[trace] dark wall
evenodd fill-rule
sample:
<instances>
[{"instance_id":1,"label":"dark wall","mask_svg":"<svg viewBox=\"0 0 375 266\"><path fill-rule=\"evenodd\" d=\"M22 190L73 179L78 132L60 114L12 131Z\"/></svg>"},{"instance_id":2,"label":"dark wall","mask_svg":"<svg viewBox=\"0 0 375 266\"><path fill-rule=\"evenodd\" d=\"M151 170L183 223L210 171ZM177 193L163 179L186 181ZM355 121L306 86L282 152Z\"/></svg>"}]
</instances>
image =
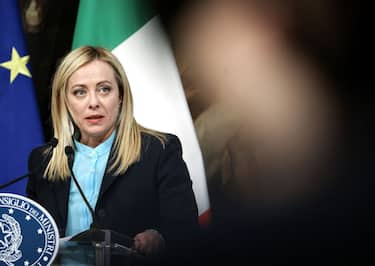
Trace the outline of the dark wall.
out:
<instances>
[{"instance_id":1,"label":"dark wall","mask_svg":"<svg viewBox=\"0 0 375 266\"><path fill-rule=\"evenodd\" d=\"M58 1L38 0L19 0L27 43L31 59L32 74L39 106L41 119L47 141L51 137L52 133L50 122L50 92L51 79L58 60L70 50L71 46L78 6L79 1L71 0Z\"/></svg>"}]
</instances>

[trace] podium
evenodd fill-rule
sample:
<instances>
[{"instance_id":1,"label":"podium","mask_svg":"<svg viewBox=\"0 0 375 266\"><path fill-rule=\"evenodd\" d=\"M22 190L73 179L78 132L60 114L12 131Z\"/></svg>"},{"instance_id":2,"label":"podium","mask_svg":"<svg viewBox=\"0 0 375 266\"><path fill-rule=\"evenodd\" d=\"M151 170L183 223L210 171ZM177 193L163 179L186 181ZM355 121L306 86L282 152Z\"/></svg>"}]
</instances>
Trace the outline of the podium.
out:
<instances>
[{"instance_id":1,"label":"podium","mask_svg":"<svg viewBox=\"0 0 375 266\"><path fill-rule=\"evenodd\" d=\"M129 266L149 264L151 258L147 258L132 250L133 239L112 230L92 228L69 238L60 238L58 229L56 223L47 210L36 202L23 196L10 193L0 193L0 264L11 265L38 265L42 266L55 265L78 265L103 266L122 265Z\"/></svg>"},{"instance_id":2,"label":"podium","mask_svg":"<svg viewBox=\"0 0 375 266\"><path fill-rule=\"evenodd\" d=\"M133 239L127 236L122 235L112 230L96 229L90 229L74 236L68 240L61 240L59 251L52 265L90 265L99 266L122 265L139 265L145 258L132 250L131 247L133 243Z\"/></svg>"}]
</instances>

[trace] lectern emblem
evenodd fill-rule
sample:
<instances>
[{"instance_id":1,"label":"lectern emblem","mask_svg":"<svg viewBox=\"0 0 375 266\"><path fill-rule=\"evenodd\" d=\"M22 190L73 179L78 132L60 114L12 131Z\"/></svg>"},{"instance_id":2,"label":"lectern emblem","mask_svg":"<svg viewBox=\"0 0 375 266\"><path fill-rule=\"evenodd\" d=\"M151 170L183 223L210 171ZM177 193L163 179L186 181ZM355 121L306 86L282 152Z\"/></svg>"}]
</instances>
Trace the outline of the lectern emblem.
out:
<instances>
[{"instance_id":1,"label":"lectern emblem","mask_svg":"<svg viewBox=\"0 0 375 266\"><path fill-rule=\"evenodd\" d=\"M58 243L59 237L57 227L53 219L45 209L37 203L25 197L18 195L6 193L0 193L0 265L15 266L21 265L26 266L36 265L37 266L49 265L53 262L58 250Z\"/></svg>"},{"instance_id":2,"label":"lectern emblem","mask_svg":"<svg viewBox=\"0 0 375 266\"><path fill-rule=\"evenodd\" d=\"M13 261L14 262L18 260L22 257L22 252L18 249L21 244L22 240L21 230L19 223L15 219L10 216L6 214L2 214L2 219L0 219L0 228L1 230L0 235L4 236L0 241L0 261L4 262L8 265L13 265Z\"/></svg>"}]
</instances>

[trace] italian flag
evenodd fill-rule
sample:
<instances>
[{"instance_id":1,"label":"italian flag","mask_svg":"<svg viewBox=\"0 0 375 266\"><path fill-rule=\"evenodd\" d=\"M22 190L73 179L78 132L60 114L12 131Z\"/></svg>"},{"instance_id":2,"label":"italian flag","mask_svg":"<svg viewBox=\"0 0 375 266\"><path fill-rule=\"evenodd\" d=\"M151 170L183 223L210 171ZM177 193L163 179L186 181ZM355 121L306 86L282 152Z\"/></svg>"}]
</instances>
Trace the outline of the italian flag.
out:
<instances>
[{"instance_id":1,"label":"italian flag","mask_svg":"<svg viewBox=\"0 0 375 266\"><path fill-rule=\"evenodd\" d=\"M172 50L157 14L151 10L146 1L136 0L80 0L73 42L73 48L85 45L103 46L111 50L121 61L127 74L134 99L134 110L137 121L144 126L161 131L175 134L181 139L183 150L183 156L188 168L193 184L193 188L198 206L201 224L207 224L209 219L209 200L202 156L190 113Z\"/></svg>"}]
</instances>

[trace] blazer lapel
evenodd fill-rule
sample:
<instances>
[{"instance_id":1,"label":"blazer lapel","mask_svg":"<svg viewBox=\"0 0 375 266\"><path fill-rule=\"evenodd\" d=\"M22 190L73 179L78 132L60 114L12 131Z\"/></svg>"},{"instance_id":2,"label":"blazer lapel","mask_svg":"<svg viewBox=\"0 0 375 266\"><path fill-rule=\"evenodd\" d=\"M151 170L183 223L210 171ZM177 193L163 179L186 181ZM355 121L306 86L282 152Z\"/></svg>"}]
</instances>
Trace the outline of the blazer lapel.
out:
<instances>
[{"instance_id":1,"label":"blazer lapel","mask_svg":"<svg viewBox=\"0 0 375 266\"><path fill-rule=\"evenodd\" d=\"M112 145L112 147L109 158L107 162L105 172L100 189L100 192L98 198L98 202L103 195L109 188L118 176L114 174L114 170L109 171L109 167L113 162L114 160L113 155L114 157L113 147Z\"/></svg>"},{"instance_id":2,"label":"blazer lapel","mask_svg":"<svg viewBox=\"0 0 375 266\"><path fill-rule=\"evenodd\" d=\"M102 184L100 190L99 197L98 201L109 188L111 185L115 180L118 176L116 176L111 173L109 174L104 176L103 179Z\"/></svg>"}]
</instances>

